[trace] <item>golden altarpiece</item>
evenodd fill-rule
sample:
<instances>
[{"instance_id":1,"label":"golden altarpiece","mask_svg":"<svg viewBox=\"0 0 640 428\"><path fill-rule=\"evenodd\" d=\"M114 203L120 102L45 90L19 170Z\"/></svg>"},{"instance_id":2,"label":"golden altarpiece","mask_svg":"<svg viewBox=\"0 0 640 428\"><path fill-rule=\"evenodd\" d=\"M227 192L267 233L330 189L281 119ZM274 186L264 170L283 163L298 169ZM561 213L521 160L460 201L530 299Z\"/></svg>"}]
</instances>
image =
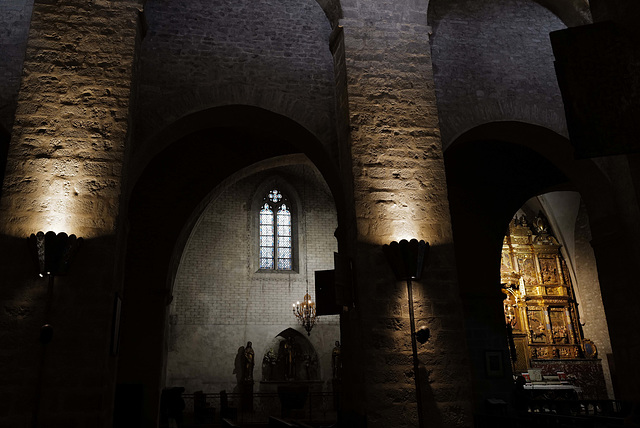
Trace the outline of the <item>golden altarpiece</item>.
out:
<instances>
[{"instance_id":1,"label":"golden altarpiece","mask_svg":"<svg viewBox=\"0 0 640 428\"><path fill-rule=\"evenodd\" d=\"M560 244L550 232L546 218L540 213L530 225L525 216L515 217L510 223L508 232L503 241L501 272L502 291L506 294L504 302L505 319L507 323L514 373L526 372L531 366L532 360L568 360L596 358L596 349L593 343L583 338L579 321L575 297L568 270L560 251Z\"/></svg>"}]
</instances>

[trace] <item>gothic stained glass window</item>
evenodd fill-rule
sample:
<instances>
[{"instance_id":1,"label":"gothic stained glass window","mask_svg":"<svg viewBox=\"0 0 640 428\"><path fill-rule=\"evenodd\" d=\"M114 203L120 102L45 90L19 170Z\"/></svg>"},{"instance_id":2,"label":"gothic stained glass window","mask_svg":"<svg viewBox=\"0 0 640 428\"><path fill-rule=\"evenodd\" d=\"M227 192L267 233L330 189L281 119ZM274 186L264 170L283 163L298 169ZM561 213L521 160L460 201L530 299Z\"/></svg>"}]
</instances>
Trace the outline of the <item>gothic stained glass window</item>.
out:
<instances>
[{"instance_id":1,"label":"gothic stained glass window","mask_svg":"<svg viewBox=\"0 0 640 428\"><path fill-rule=\"evenodd\" d=\"M260 223L259 250L259 269L285 270L293 270L293 264L292 228L291 213L287 200L280 191L274 189L269 192L265 198L259 214Z\"/></svg>"}]
</instances>

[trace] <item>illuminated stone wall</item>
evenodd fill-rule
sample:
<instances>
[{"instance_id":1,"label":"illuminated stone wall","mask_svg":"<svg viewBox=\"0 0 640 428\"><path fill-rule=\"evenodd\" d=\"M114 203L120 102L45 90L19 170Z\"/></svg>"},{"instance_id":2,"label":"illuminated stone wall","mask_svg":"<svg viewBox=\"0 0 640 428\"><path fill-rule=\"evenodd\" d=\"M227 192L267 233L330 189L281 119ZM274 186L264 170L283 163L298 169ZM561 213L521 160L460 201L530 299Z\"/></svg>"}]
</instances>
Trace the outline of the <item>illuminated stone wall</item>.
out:
<instances>
[{"instance_id":1,"label":"illuminated stone wall","mask_svg":"<svg viewBox=\"0 0 640 428\"><path fill-rule=\"evenodd\" d=\"M430 262L422 282L416 283L414 295L417 326L425 325L431 329L432 339L418 350L420 362L425 368L421 385L425 423L432 426L466 426L470 424L471 411L468 396L469 372L455 272L448 204L426 21L426 2L358 2L344 1L343 5L346 58L349 79L348 84L358 242L356 267L357 279L355 311L345 316L351 336L345 339L345 353L349 352L351 367L360 367L362 371L353 377L351 387L361 387L355 395L367 398L351 405L366 415L369 426L415 427L418 423L412 360L406 285L395 281L381 251L381 245L405 238L423 239L431 243Z\"/></svg>"},{"instance_id":2,"label":"illuminated stone wall","mask_svg":"<svg viewBox=\"0 0 640 428\"><path fill-rule=\"evenodd\" d=\"M24 75L20 85L0 209L0 268L3 273L0 320L4 346L0 374L3 380L0 390L3 399L0 426L23 426L35 423L48 426L111 426L116 360L109 351L117 253L115 240L125 142L129 126L128 115L137 30L138 1L100 2L62 0L54 2L38 2L34 5L23 67ZM55 277L52 296L47 297L47 278L37 278L24 238L40 230L74 233L85 238L84 244L67 277ZM40 328L46 321L54 327L53 341L44 347L38 340ZM20 26L30 18L26 1L10 30L20 32ZM1 22L5 23L7 8L18 3L3 1L0 7Z\"/></svg>"},{"instance_id":3,"label":"illuminated stone wall","mask_svg":"<svg viewBox=\"0 0 640 428\"><path fill-rule=\"evenodd\" d=\"M24 68L26 75L21 84L13 134L14 141L9 152L0 214L3 218L2 231L12 236L23 236L39 229L75 232L85 237L114 233L117 213L124 148L128 126L129 102L137 25L137 1L119 2L117 6L68 1L54 4L38 4L34 9Z\"/></svg>"},{"instance_id":4,"label":"illuminated stone wall","mask_svg":"<svg viewBox=\"0 0 640 428\"><path fill-rule=\"evenodd\" d=\"M337 226L335 209L331 195L313 167L300 165L269 170L253 175L227 187L209 205L194 228L182 258L174 290L174 299L170 308L169 347L166 386L184 386L189 393L200 389L213 394L221 391L236 392L235 362L238 348L252 340L256 361L254 372L255 391L265 391L261 384L263 356L277 335L290 327L308 337L318 355L320 376L326 389L330 390L331 370L331 351L340 334L337 316L322 317L309 336L297 323L292 311L292 303L302 300L308 278L310 294L315 298L315 271L333 269L333 256L338 247L333 232ZM279 272L257 272L257 239L256 217L266 191L264 185L275 181L283 183L278 189L290 198L296 225L298 268L290 274Z\"/></svg>"}]
</instances>

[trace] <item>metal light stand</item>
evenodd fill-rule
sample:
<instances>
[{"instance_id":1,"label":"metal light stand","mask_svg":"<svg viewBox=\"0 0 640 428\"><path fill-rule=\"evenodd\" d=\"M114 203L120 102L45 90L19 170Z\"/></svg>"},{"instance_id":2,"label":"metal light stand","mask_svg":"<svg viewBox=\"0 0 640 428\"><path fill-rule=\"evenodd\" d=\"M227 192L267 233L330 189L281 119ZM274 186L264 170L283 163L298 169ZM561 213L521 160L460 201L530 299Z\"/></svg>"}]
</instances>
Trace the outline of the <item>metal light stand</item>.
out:
<instances>
[{"instance_id":1,"label":"metal light stand","mask_svg":"<svg viewBox=\"0 0 640 428\"><path fill-rule=\"evenodd\" d=\"M70 264L78 250L83 239L70 234L50 232L39 232L30 236L27 240L28 246L40 277L48 276L48 281L44 323L40 330L39 339L42 345L41 355L38 374L38 379L32 423L34 428L38 428L38 420L42 395L42 387L44 376L46 346L53 339L53 328L49 323L51 314L54 288L54 276L63 275L67 273Z\"/></svg>"},{"instance_id":2,"label":"metal light stand","mask_svg":"<svg viewBox=\"0 0 640 428\"><path fill-rule=\"evenodd\" d=\"M403 240L399 242L394 241L387 245L383 245L383 251L398 281L405 280L407 284L412 348L415 383L419 426L424 426L424 418L420 384L419 365L417 350L417 336L421 343L425 343L429 336L429 329L423 328L417 333L415 329L415 319L413 301L412 280L419 280L422 272L428 251L429 244L422 240L411 239L411 241Z\"/></svg>"}]
</instances>

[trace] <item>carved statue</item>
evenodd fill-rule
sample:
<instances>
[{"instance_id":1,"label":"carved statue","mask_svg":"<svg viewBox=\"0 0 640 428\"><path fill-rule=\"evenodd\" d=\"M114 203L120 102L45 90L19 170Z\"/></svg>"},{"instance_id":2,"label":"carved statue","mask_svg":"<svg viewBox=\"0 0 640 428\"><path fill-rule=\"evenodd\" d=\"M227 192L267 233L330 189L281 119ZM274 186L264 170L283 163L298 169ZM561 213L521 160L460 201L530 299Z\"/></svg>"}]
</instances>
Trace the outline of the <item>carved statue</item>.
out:
<instances>
[{"instance_id":1,"label":"carved statue","mask_svg":"<svg viewBox=\"0 0 640 428\"><path fill-rule=\"evenodd\" d=\"M286 370L285 375L285 379L292 380L296 379L296 357L295 340L293 337L289 337L286 342L284 346L285 352L285 366Z\"/></svg>"},{"instance_id":2,"label":"carved statue","mask_svg":"<svg viewBox=\"0 0 640 428\"><path fill-rule=\"evenodd\" d=\"M333 379L337 379L337 380L341 378L342 365L341 356L341 346L339 341L336 341L332 353L332 359Z\"/></svg>"},{"instance_id":3,"label":"carved statue","mask_svg":"<svg viewBox=\"0 0 640 428\"><path fill-rule=\"evenodd\" d=\"M537 234L547 234L549 226L548 221L542 212L543 211L539 211L538 215L535 218L533 224Z\"/></svg>"},{"instance_id":4,"label":"carved statue","mask_svg":"<svg viewBox=\"0 0 640 428\"><path fill-rule=\"evenodd\" d=\"M246 381L253 381L253 371L255 362L254 361L255 354L252 348L252 341L248 341L244 351L244 374L243 379Z\"/></svg>"}]
</instances>

